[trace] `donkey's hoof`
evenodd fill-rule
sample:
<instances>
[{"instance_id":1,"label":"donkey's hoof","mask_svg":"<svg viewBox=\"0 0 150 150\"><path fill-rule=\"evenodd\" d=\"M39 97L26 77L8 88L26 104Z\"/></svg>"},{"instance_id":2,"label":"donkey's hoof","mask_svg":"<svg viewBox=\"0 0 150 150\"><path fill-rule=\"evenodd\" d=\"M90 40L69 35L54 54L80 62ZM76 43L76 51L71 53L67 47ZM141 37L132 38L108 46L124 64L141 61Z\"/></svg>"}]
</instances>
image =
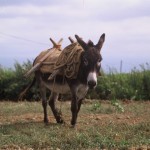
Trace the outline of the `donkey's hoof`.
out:
<instances>
[{"instance_id":1,"label":"donkey's hoof","mask_svg":"<svg viewBox=\"0 0 150 150\"><path fill-rule=\"evenodd\" d=\"M61 124L65 123L63 119L59 119L58 121L57 119L57 123Z\"/></svg>"},{"instance_id":2,"label":"donkey's hoof","mask_svg":"<svg viewBox=\"0 0 150 150\"><path fill-rule=\"evenodd\" d=\"M47 124L49 123L49 120L48 119L44 119L44 123Z\"/></svg>"},{"instance_id":3,"label":"donkey's hoof","mask_svg":"<svg viewBox=\"0 0 150 150\"><path fill-rule=\"evenodd\" d=\"M74 126L76 125L76 121L72 120L71 121L71 125Z\"/></svg>"}]
</instances>

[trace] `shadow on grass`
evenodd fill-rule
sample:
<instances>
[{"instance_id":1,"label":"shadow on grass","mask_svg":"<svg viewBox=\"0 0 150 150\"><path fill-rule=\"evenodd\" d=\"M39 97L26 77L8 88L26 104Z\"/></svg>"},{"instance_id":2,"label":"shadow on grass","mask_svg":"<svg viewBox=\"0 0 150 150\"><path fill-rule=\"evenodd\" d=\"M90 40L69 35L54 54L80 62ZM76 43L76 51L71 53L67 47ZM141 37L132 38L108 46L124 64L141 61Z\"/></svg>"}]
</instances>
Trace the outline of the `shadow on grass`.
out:
<instances>
[{"instance_id":1,"label":"shadow on grass","mask_svg":"<svg viewBox=\"0 0 150 150\"><path fill-rule=\"evenodd\" d=\"M9 126L9 128L13 127L11 128L16 127L21 127L22 128L32 126L48 127L52 127L66 125L64 124L60 124L52 122L46 123L45 123L42 121L32 121L24 122L26 121L23 122L19 121L21 122L8 123L2 124L0 125L0 129L3 128L8 128Z\"/></svg>"}]
</instances>

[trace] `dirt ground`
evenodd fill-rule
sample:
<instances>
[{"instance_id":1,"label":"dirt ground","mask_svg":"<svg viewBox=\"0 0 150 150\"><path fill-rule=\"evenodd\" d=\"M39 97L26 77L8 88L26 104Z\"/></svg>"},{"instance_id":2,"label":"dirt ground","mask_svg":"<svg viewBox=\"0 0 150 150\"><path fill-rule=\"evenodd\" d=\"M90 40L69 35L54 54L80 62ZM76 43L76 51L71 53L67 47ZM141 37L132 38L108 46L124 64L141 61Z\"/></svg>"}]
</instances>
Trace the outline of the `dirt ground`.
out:
<instances>
[{"instance_id":1,"label":"dirt ground","mask_svg":"<svg viewBox=\"0 0 150 150\"><path fill-rule=\"evenodd\" d=\"M88 128L97 127L102 127L107 133L107 129L104 129L110 125L113 129L113 127L120 127L121 131L121 132L125 132L123 131L126 127L136 127L136 126L144 124L147 128L143 130L143 134L149 135L149 140L150 138L150 126L149 128L150 120L150 101L131 101L127 100L119 102L119 106L120 104L122 106L124 111L121 112L117 109L118 107L112 105L110 101L102 101L86 100L82 106L78 117L78 122L76 127L76 131L78 134L82 133L86 133L87 136L86 130L88 130ZM27 123L28 124L33 123L37 125L38 124L43 124L43 111L42 107L41 102L20 102L16 103L10 102L0 102L0 126L10 125L15 126L15 123L18 127L18 123L21 123L20 126ZM64 132L68 131L69 134L73 134L71 130L69 130L71 117L70 104L70 102L58 102L58 109L62 104L62 112L65 123L63 127ZM150 150L150 145L141 145L137 147L134 146L129 148L127 149L129 150ZM49 126L51 129L51 125L57 124L48 106L48 114L50 123ZM121 138L122 133L121 134L117 134L119 133L118 128L116 128L116 133L113 138L117 141L119 141L122 137ZM15 145L7 145L2 147L5 149L20 149ZM56 125L54 128L58 130ZM62 129L59 130L61 131L63 135ZM45 134L49 136L46 132ZM137 129L132 129L135 130ZM27 132L29 131L24 131Z\"/></svg>"},{"instance_id":2,"label":"dirt ground","mask_svg":"<svg viewBox=\"0 0 150 150\"><path fill-rule=\"evenodd\" d=\"M127 100L125 101L123 101L122 106L124 107L125 111L122 113L115 112L114 109L112 113L107 114L107 112L95 113L89 112L91 113L84 112L84 109L85 109L91 105L92 105L93 101L87 101L82 105L88 106L85 108L81 109L81 113L79 113L79 120L90 120L90 122L87 122L87 124L93 121L97 121L95 122L100 123L103 125L105 125L105 123L111 122L115 122L116 124L125 123L133 125L131 124L138 124L144 122L150 122L150 116L149 118L150 110L150 101L140 102L134 102ZM43 114L42 112L40 113L26 112L22 114L21 113L16 115L1 115L0 113L0 123L1 125L6 123L6 124L18 122L42 122L43 120ZM65 122L69 124L70 119L71 117L71 113L69 109L70 105L70 102L64 102L64 107L68 106L68 112L62 115L65 120ZM105 107L103 109L107 108L109 104L110 106L110 102L106 101L101 101L101 107ZM55 122L54 116L50 113L49 115L49 119L51 122Z\"/></svg>"}]
</instances>

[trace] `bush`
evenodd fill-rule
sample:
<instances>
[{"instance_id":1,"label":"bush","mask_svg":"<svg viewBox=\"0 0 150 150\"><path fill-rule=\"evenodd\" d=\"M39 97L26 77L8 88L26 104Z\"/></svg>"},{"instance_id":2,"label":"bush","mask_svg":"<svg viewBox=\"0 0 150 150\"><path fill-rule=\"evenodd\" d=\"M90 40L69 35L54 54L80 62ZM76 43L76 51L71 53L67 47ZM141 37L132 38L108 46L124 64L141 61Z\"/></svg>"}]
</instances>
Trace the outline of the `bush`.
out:
<instances>
[{"instance_id":1,"label":"bush","mask_svg":"<svg viewBox=\"0 0 150 150\"><path fill-rule=\"evenodd\" d=\"M148 64L146 64L146 68L144 65L139 66L142 68L139 70L135 68L129 73L123 73L111 72L108 74L103 74L103 76L99 77L98 80L98 84L96 90L95 89L94 93L90 93L90 95L94 95L98 96L95 98L106 99L125 99L144 100L149 100L150 98L150 68Z\"/></svg>"},{"instance_id":2,"label":"bush","mask_svg":"<svg viewBox=\"0 0 150 150\"><path fill-rule=\"evenodd\" d=\"M94 99L123 99L144 100L149 100L150 98L150 68L148 64L145 65L140 65L140 69L134 68L132 69L130 73L117 73L116 69L115 71L111 70L110 72L106 74L103 71L102 76L98 77L98 84L95 90L89 91L87 95L87 98ZM0 65L0 100L12 100L17 101L20 93L21 92L26 88L28 84L32 82L33 76L28 77L30 78L25 78L24 75L32 66L32 65L31 61L27 60L29 61L23 63L22 65L17 62L15 62L14 67L14 69L9 68L9 69L4 68ZM39 91L38 93L38 89L35 85L25 96L24 98L28 100L39 100L40 98Z\"/></svg>"},{"instance_id":3,"label":"bush","mask_svg":"<svg viewBox=\"0 0 150 150\"><path fill-rule=\"evenodd\" d=\"M22 64L22 65L17 62L15 62L14 67L14 69L8 69L1 67L0 68L0 88L1 86L0 93L0 99L3 100L9 100L18 101L18 97L21 91L30 83L32 79L32 75L30 78L26 79L24 76L24 74L30 69L32 65L30 61L28 59L28 61ZM26 98L31 99L33 96L33 94L31 90L27 95Z\"/></svg>"}]
</instances>

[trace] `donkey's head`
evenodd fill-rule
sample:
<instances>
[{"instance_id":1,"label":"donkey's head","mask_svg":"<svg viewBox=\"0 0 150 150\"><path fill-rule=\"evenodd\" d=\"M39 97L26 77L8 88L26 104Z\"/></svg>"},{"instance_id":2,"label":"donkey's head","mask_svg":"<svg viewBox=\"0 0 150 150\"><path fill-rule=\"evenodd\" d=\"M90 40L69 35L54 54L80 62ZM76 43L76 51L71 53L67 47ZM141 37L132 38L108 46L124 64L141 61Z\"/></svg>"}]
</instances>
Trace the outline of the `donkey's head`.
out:
<instances>
[{"instance_id":1,"label":"donkey's head","mask_svg":"<svg viewBox=\"0 0 150 150\"><path fill-rule=\"evenodd\" d=\"M82 76L84 73L84 78L86 81L90 89L92 89L96 87L97 83L97 76L100 71L101 65L102 57L100 53L102 47L105 40L105 34L102 34L97 44L95 46L91 40L90 39L88 43L86 43L77 35L75 35L76 38L78 42L82 47L84 50L84 52L81 59L81 67L83 72Z\"/></svg>"}]
</instances>

